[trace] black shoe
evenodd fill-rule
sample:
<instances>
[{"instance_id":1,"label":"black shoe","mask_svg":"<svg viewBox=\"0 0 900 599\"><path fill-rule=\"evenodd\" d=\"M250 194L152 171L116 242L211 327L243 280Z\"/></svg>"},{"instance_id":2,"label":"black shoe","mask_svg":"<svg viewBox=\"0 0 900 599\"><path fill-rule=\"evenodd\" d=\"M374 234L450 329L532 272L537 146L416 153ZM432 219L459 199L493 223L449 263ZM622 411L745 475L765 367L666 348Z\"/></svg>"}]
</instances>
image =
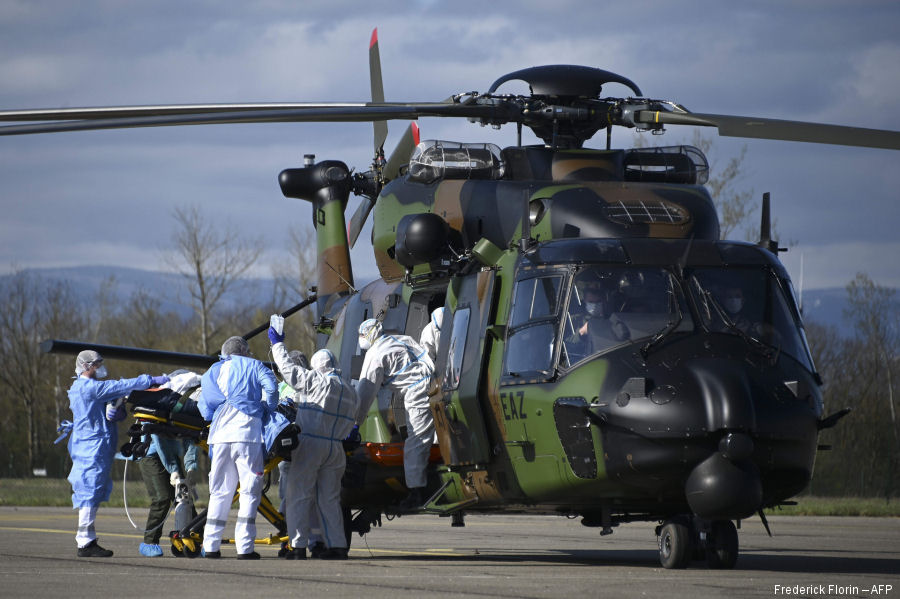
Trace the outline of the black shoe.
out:
<instances>
[{"instance_id":1,"label":"black shoe","mask_svg":"<svg viewBox=\"0 0 900 599\"><path fill-rule=\"evenodd\" d=\"M295 548L286 553L285 559L290 560L307 560L307 552L305 548Z\"/></svg>"},{"instance_id":2,"label":"black shoe","mask_svg":"<svg viewBox=\"0 0 900 599\"><path fill-rule=\"evenodd\" d=\"M335 547L326 549L319 557L319 559L326 560L348 560L348 548L344 547Z\"/></svg>"},{"instance_id":3,"label":"black shoe","mask_svg":"<svg viewBox=\"0 0 900 599\"><path fill-rule=\"evenodd\" d=\"M77 557L109 557L113 556L113 551L105 549L98 545L96 539L95 539L83 547L77 549Z\"/></svg>"},{"instance_id":4,"label":"black shoe","mask_svg":"<svg viewBox=\"0 0 900 599\"><path fill-rule=\"evenodd\" d=\"M327 549L325 545L322 541L317 541L313 546L309 548L310 557L317 559L321 557L321 556Z\"/></svg>"},{"instance_id":5,"label":"black shoe","mask_svg":"<svg viewBox=\"0 0 900 599\"><path fill-rule=\"evenodd\" d=\"M259 560L261 556L256 551L244 554L237 554L237 560ZM305 554L305 549L304 552Z\"/></svg>"},{"instance_id":6,"label":"black shoe","mask_svg":"<svg viewBox=\"0 0 900 599\"><path fill-rule=\"evenodd\" d=\"M422 506L425 500L424 487L414 487L416 488L411 488L409 493L397 506L397 510L400 512L414 512L419 510Z\"/></svg>"},{"instance_id":7,"label":"black shoe","mask_svg":"<svg viewBox=\"0 0 900 599\"><path fill-rule=\"evenodd\" d=\"M277 556L280 558L285 558L291 551L291 549L287 542L282 542L279 550Z\"/></svg>"},{"instance_id":8,"label":"black shoe","mask_svg":"<svg viewBox=\"0 0 900 599\"><path fill-rule=\"evenodd\" d=\"M203 551L203 557L210 559L217 559L221 558L221 552L218 550L214 551L208 551L210 552Z\"/></svg>"}]
</instances>

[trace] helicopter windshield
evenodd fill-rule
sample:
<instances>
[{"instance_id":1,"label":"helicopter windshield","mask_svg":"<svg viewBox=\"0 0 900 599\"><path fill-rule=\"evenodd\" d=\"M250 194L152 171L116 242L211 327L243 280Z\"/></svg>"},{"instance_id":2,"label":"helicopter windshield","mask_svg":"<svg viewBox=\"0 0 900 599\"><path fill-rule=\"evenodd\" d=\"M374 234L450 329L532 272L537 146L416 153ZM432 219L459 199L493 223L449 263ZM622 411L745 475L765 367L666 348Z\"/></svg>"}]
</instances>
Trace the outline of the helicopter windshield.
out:
<instances>
[{"instance_id":1,"label":"helicopter windshield","mask_svg":"<svg viewBox=\"0 0 900 599\"><path fill-rule=\"evenodd\" d=\"M604 352L620 345L650 339L676 332L690 332L693 328L692 319L675 277L667 270L657 267L591 267L579 269L572 280L572 289L564 319L562 337L563 343L560 366L564 368L592 355Z\"/></svg>"},{"instance_id":2,"label":"helicopter windshield","mask_svg":"<svg viewBox=\"0 0 900 599\"><path fill-rule=\"evenodd\" d=\"M739 335L756 344L760 344L787 353L810 370L814 370L804 332L794 306L790 289L786 292L779 278L768 269L756 268L695 268L688 274L691 293L696 303L700 317L705 328L711 331Z\"/></svg>"}]
</instances>

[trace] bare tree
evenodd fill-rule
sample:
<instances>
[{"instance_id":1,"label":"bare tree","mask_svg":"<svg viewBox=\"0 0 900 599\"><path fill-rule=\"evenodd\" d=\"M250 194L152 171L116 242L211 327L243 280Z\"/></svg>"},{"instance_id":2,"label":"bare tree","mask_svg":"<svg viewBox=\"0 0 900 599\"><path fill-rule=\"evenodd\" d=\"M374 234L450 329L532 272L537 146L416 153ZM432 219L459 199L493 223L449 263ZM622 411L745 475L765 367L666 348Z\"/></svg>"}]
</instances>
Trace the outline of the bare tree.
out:
<instances>
[{"instance_id":1,"label":"bare tree","mask_svg":"<svg viewBox=\"0 0 900 599\"><path fill-rule=\"evenodd\" d=\"M20 452L24 450L19 470L29 474L48 444L42 439L61 417L63 405L67 405L58 370L66 364L40 351L40 342L46 338L80 336L87 328L87 321L69 286L63 282L48 283L25 271L18 271L6 279L0 290L0 357L4 365L0 372L4 418L0 426L4 440L20 438L21 442L15 444Z\"/></svg>"},{"instance_id":2,"label":"bare tree","mask_svg":"<svg viewBox=\"0 0 900 599\"><path fill-rule=\"evenodd\" d=\"M275 281L275 296L273 300L276 306L289 307L301 301L310 295L310 289L316 282L317 257L315 240L303 229L291 228L288 250L290 260L286 265L278 264L272 268ZM311 306L290 317L286 324L286 329L293 339L292 346L308 354L315 349L314 313Z\"/></svg>"},{"instance_id":3,"label":"bare tree","mask_svg":"<svg viewBox=\"0 0 900 599\"><path fill-rule=\"evenodd\" d=\"M862 446L869 451L873 461L872 470L880 473L887 465L888 475L877 477L883 481L882 492L888 500L894 493L894 474L900 458L900 433L898 427L892 387L896 378L893 373L900 350L900 314L895 290L876 284L866 273L859 273L847 286L849 307L844 312L856 328L856 335L860 345L858 353L859 367L853 371L863 376L855 388L863 391L860 404L860 417L867 419L865 439Z\"/></svg>"},{"instance_id":4,"label":"bare tree","mask_svg":"<svg viewBox=\"0 0 900 599\"><path fill-rule=\"evenodd\" d=\"M175 208L173 215L176 225L172 238L174 246L165 256L166 262L188 280L192 305L199 319L199 348L204 353L209 354L210 339L218 333L214 321L215 311L223 297L256 262L262 251L261 241L243 239L232 226L220 227L214 225L202 215L196 206Z\"/></svg>"},{"instance_id":5,"label":"bare tree","mask_svg":"<svg viewBox=\"0 0 900 599\"><path fill-rule=\"evenodd\" d=\"M747 149L745 144L737 156L730 157L723 168L714 163L710 165L710 176L706 186L709 190L720 216L720 237L726 239L743 227L745 240L754 240L759 237L758 224L749 220L755 211L752 189L741 189L740 185L744 174L744 161ZM695 129L693 133L692 143L708 156L714 153L714 140Z\"/></svg>"}]
</instances>

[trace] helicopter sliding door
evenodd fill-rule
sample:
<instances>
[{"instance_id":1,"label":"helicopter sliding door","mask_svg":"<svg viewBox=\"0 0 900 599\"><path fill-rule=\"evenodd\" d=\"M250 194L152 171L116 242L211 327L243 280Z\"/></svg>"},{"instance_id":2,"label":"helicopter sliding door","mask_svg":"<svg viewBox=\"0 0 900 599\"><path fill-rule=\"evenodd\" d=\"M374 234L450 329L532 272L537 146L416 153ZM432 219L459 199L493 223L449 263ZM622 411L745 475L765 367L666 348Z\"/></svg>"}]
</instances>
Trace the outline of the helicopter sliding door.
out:
<instances>
[{"instance_id":1,"label":"helicopter sliding door","mask_svg":"<svg viewBox=\"0 0 900 599\"><path fill-rule=\"evenodd\" d=\"M485 332L489 322L494 286L494 271L487 271L470 275L454 281L450 288L450 306L455 301L449 330L442 331L436 366L441 375L441 392L437 401L431 400L443 459L446 465L470 465L487 462L490 453L483 413L479 398L479 391L482 387L482 375L485 365L484 354ZM444 329L448 324L445 317Z\"/></svg>"}]
</instances>

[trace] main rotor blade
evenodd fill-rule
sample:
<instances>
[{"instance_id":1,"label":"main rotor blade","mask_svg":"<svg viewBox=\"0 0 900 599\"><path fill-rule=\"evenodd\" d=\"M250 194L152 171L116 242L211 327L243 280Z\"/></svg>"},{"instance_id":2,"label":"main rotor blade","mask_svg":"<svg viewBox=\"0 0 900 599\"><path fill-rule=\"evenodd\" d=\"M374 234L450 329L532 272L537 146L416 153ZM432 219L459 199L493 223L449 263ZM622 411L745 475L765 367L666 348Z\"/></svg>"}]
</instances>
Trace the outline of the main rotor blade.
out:
<instances>
[{"instance_id":1,"label":"main rotor blade","mask_svg":"<svg viewBox=\"0 0 900 599\"><path fill-rule=\"evenodd\" d=\"M372 33L369 50L369 60L371 99L373 103L384 103L384 93L377 33L377 28L374 28ZM382 150L388 134L388 129L387 122L383 120L373 121L374 137L374 148L376 155Z\"/></svg>"},{"instance_id":2,"label":"main rotor blade","mask_svg":"<svg viewBox=\"0 0 900 599\"><path fill-rule=\"evenodd\" d=\"M407 164L412 153L420 141L419 127L415 122L411 122L398 144L386 162L383 173L386 180L392 180L398 176L400 167L404 164Z\"/></svg>"},{"instance_id":3,"label":"main rotor blade","mask_svg":"<svg viewBox=\"0 0 900 599\"><path fill-rule=\"evenodd\" d=\"M46 109L29 109L0 111L0 121L65 121L178 115L235 112L333 107L356 107L364 104L359 102L347 103L273 103L246 103L224 104L220 103L196 104L148 105Z\"/></svg>"},{"instance_id":4,"label":"main rotor blade","mask_svg":"<svg viewBox=\"0 0 900 599\"><path fill-rule=\"evenodd\" d=\"M900 150L900 132L805 122L761 118L697 113L679 113L648 111L638 112L636 120L640 122L680 125L710 126L718 128L719 135L733 137L754 138L891 149Z\"/></svg>"},{"instance_id":5,"label":"main rotor blade","mask_svg":"<svg viewBox=\"0 0 900 599\"><path fill-rule=\"evenodd\" d=\"M457 117L508 120L511 115L503 105L450 104L439 102L425 103L403 103L313 104L292 108L238 109L227 111L211 110L199 111L189 107L155 107L159 112L152 116L127 116L123 118L108 118L104 116L93 116L79 120L6 126L0 127L0 135L11 135L164 126L261 123L314 122L359 122L396 119L413 120L423 117ZM0 121L21 120L20 111L0 112ZM134 107L119 109L74 109L79 111L90 110L134 110Z\"/></svg>"},{"instance_id":6,"label":"main rotor blade","mask_svg":"<svg viewBox=\"0 0 900 599\"><path fill-rule=\"evenodd\" d=\"M368 197L364 197L363 201L358 207L354 213L348 225L348 243L351 248L354 246L369 214L377 201Z\"/></svg>"}]
</instances>

